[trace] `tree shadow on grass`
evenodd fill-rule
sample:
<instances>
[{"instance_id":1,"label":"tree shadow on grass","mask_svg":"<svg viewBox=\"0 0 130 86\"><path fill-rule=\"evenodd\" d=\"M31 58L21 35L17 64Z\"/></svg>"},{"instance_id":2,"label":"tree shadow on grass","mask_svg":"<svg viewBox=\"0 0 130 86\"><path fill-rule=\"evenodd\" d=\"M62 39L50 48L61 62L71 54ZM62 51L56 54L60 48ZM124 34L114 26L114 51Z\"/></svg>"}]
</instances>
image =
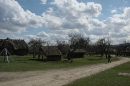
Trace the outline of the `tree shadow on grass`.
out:
<instances>
[{"instance_id":1,"label":"tree shadow on grass","mask_svg":"<svg viewBox=\"0 0 130 86\"><path fill-rule=\"evenodd\" d=\"M100 58L96 59L87 59L91 61L102 60Z\"/></svg>"},{"instance_id":2,"label":"tree shadow on grass","mask_svg":"<svg viewBox=\"0 0 130 86\"><path fill-rule=\"evenodd\" d=\"M101 60L103 58L101 56L97 55L97 56L92 57L94 58L89 58L86 60L94 61Z\"/></svg>"},{"instance_id":3,"label":"tree shadow on grass","mask_svg":"<svg viewBox=\"0 0 130 86\"><path fill-rule=\"evenodd\" d=\"M30 59L28 60L34 61L45 62L48 60L44 59Z\"/></svg>"}]
</instances>

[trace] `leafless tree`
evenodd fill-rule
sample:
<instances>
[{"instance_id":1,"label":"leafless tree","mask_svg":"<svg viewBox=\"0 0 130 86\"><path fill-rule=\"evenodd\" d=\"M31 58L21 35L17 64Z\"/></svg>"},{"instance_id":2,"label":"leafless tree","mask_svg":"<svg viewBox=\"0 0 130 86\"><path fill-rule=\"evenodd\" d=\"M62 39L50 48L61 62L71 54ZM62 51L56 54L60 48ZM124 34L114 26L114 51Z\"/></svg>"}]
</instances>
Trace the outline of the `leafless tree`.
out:
<instances>
[{"instance_id":1,"label":"leafless tree","mask_svg":"<svg viewBox=\"0 0 130 86\"><path fill-rule=\"evenodd\" d=\"M97 46L96 50L97 49L96 53L97 51L101 56L100 60L101 58L102 60L102 57L105 53L106 57L106 59L109 53L110 48L112 41L108 38L102 38L100 39L96 42L96 48Z\"/></svg>"},{"instance_id":2,"label":"leafless tree","mask_svg":"<svg viewBox=\"0 0 130 86\"><path fill-rule=\"evenodd\" d=\"M90 41L89 37L87 38L86 39L83 35L79 34L69 34L69 38L70 48L73 49L73 50L68 53L68 57L71 61L72 63L73 61L73 55L70 54L72 53L77 49L83 49L88 50L89 43Z\"/></svg>"},{"instance_id":3,"label":"leafless tree","mask_svg":"<svg viewBox=\"0 0 130 86\"><path fill-rule=\"evenodd\" d=\"M86 38L82 35L81 34L77 34L71 35L70 33L69 37L70 39L69 40L70 44L70 48L77 49L85 49L86 50L87 49L89 45L90 40L89 36L88 38Z\"/></svg>"},{"instance_id":4,"label":"leafless tree","mask_svg":"<svg viewBox=\"0 0 130 86\"><path fill-rule=\"evenodd\" d=\"M107 59L108 55L109 54L110 54L109 50L110 52L110 47L112 44L112 42L109 37L106 39L105 40L105 54Z\"/></svg>"},{"instance_id":5,"label":"leafless tree","mask_svg":"<svg viewBox=\"0 0 130 86\"><path fill-rule=\"evenodd\" d=\"M129 48L130 47L130 43L129 42L125 40L124 42L123 40L123 43L118 45L117 52L118 50L118 55L121 54L119 55L123 54L124 58L126 56L126 52L127 48Z\"/></svg>"},{"instance_id":6,"label":"leafless tree","mask_svg":"<svg viewBox=\"0 0 130 86\"><path fill-rule=\"evenodd\" d=\"M69 49L69 44L67 42L63 41L61 41L57 40L57 44L58 48L61 52L63 55L67 54L67 53Z\"/></svg>"},{"instance_id":7,"label":"leafless tree","mask_svg":"<svg viewBox=\"0 0 130 86\"><path fill-rule=\"evenodd\" d=\"M96 43L97 50L95 51L101 55L101 60L104 53L105 49L105 44L106 46L105 42L105 38L101 38L103 39L99 39Z\"/></svg>"},{"instance_id":8,"label":"leafless tree","mask_svg":"<svg viewBox=\"0 0 130 86\"><path fill-rule=\"evenodd\" d=\"M29 46L32 47L33 54L33 58L35 58L37 53L39 52L39 48L45 44L46 42L40 38L35 38L37 39L30 39L30 41L28 43Z\"/></svg>"}]
</instances>

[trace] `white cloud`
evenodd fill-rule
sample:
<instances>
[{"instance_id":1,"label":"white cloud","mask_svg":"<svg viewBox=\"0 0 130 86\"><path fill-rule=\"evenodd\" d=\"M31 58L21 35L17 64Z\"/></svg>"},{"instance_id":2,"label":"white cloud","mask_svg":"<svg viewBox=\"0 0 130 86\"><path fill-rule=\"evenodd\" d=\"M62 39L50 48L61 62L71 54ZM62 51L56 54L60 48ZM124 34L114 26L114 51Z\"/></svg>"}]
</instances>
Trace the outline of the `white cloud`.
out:
<instances>
[{"instance_id":1,"label":"white cloud","mask_svg":"<svg viewBox=\"0 0 130 86\"><path fill-rule=\"evenodd\" d=\"M46 4L47 0L41 0L42 4Z\"/></svg>"},{"instance_id":2,"label":"white cloud","mask_svg":"<svg viewBox=\"0 0 130 86\"><path fill-rule=\"evenodd\" d=\"M130 30L129 32L130 22L129 24L130 20L129 21L130 16L129 18L130 8L128 7L126 7L126 9L125 7L123 11L125 11L121 14L115 14L111 16L113 17L108 17L107 19L103 21L106 25L106 27L105 27L109 33L108 32L108 36L111 36L109 37L113 39L115 43L121 43L124 39L128 39L129 41L129 36Z\"/></svg>"},{"instance_id":3,"label":"white cloud","mask_svg":"<svg viewBox=\"0 0 130 86\"><path fill-rule=\"evenodd\" d=\"M33 39L40 38L45 41L49 43L50 44L55 45L57 40L60 40L68 42L69 39L67 34L63 34L51 33L47 33L43 31L40 33L40 31L37 35L33 35L29 34L31 35L26 35L25 37L25 41L28 42L31 40L29 39Z\"/></svg>"},{"instance_id":4,"label":"white cloud","mask_svg":"<svg viewBox=\"0 0 130 86\"><path fill-rule=\"evenodd\" d=\"M24 35L29 39L35 39L39 37L35 35Z\"/></svg>"},{"instance_id":5,"label":"white cloud","mask_svg":"<svg viewBox=\"0 0 130 86\"><path fill-rule=\"evenodd\" d=\"M39 31L38 36L43 37L50 37L48 34L43 31L41 32L40 33Z\"/></svg>"},{"instance_id":6,"label":"white cloud","mask_svg":"<svg viewBox=\"0 0 130 86\"><path fill-rule=\"evenodd\" d=\"M86 3L80 2L75 1L77 0L63 0L57 1L59 0L53 0L55 1L50 4L56 5L58 8L57 10L52 8L48 8L48 10L41 15L44 17L45 22L44 24L48 29L55 30L54 33L50 33L52 34L56 33L53 37L53 38L50 35L50 39L53 39L53 40L59 37L61 39L65 39L58 35L56 37L56 34L65 35L65 37L69 34L73 34L77 33L85 35L87 37L92 37L92 40L96 40L98 38L106 36L108 37L109 35L111 36L115 36L109 33L112 32L116 33L119 32L125 27L126 27L127 23L123 18L124 18L124 14L116 14L112 16L114 17L110 17L103 21L101 21L97 19L100 14L101 14L102 6L99 4L98 4L91 2ZM123 33L125 32L120 32ZM124 36L123 34L122 36Z\"/></svg>"},{"instance_id":7,"label":"white cloud","mask_svg":"<svg viewBox=\"0 0 130 86\"><path fill-rule=\"evenodd\" d=\"M54 30L59 29L59 28L61 24L62 20L59 16L58 18L58 14L57 16L53 15L53 8L49 8L46 12L42 14L43 19L45 20L44 25L49 29Z\"/></svg>"},{"instance_id":8,"label":"white cloud","mask_svg":"<svg viewBox=\"0 0 130 86\"><path fill-rule=\"evenodd\" d=\"M95 16L96 17L100 15L101 14L102 6L99 4L93 3L95 2L90 2L86 3L86 4L81 2L77 2L77 0L59 0L61 1L57 0L54 0L54 2L50 3L55 5L64 13L68 15L66 16L75 17L80 17L78 16L86 17Z\"/></svg>"},{"instance_id":9,"label":"white cloud","mask_svg":"<svg viewBox=\"0 0 130 86\"><path fill-rule=\"evenodd\" d=\"M29 39L35 39L40 38L38 36L29 34L30 35L25 35L24 38L25 41L28 42L31 40Z\"/></svg>"},{"instance_id":10,"label":"white cloud","mask_svg":"<svg viewBox=\"0 0 130 86\"><path fill-rule=\"evenodd\" d=\"M69 34L73 34L77 33L82 34L86 37L90 37L92 41L95 41L100 38L108 36L112 38L116 43L121 42L119 41L125 38L125 37L130 39L128 33L130 33L129 29L130 25L130 7L125 7L119 10L123 10L124 13L117 14L117 9L111 10L112 16L105 19L106 20L101 21L98 19L99 15L101 15L102 8L101 4L99 4L92 2L82 3L84 2L79 2L76 0L55 0L49 5L52 5L52 7L50 7L44 12L39 16L32 12L28 10L24 10L19 4L17 1L13 0L0 0L0 32L5 33L20 33L24 31L29 27L33 27L35 28L42 27L43 24L46 28L51 30L50 33L49 33L45 31L38 32L36 36L34 35L26 35L25 38L26 40L32 38L36 38L40 37L44 40L49 41L56 41L57 39L62 40L69 40L68 35ZM47 3L46 2L46 0L40 0L44 2L43 4ZM56 5L56 8L53 8L53 5L55 7Z\"/></svg>"},{"instance_id":11,"label":"white cloud","mask_svg":"<svg viewBox=\"0 0 130 86\"><path fill-rule=\"evenodd\" d=\"M110 11L112 12L110 13L116 13L118 11L115 9Z\"/></svg>"},{"instance_id":12,"label":"white cloud","mask_svg":"<svg viewBox=\"0 0 130 86\"><path fill-rule=\"evenodd\" d=\"M17 1L13 0L0 0L0 14L1 12L0 19L0 31L6 33L13 33L15 32L20 33L26 30L27 27L41 27L43 22L42 18L40 17L42 16L37 16L36 14L31 12L28 10L25 11L19 4Z\"/></svg>"},{"instance_id":13,"label":"white cloud","mask_svg":"<svg viewBox=\"0 0 130 86\"><path fill-rule=\"evenodd\" d=\"M98 19L93 18L89 18L88 20L92 27L97 28L104 28L106 26L103 22L98 20Z\"/></svg>"},{"instance_id":14,"label":"white cloud","mask_svg":"<svg viewBox=\"0 0 130 86\"><path fill-rule=\"evenodd\" d=\"M124 11L124 15L129 19L130 19L130 7L125 7Z\"/></svg>"},{"instance_id":15,"label":"white cloud","mask_svg":"<svg viewBox=\"0 0 130 86\"><path fill-rule=\"evenodd\" d=\"M59 30L57 29L61 30L64 29L62 30L69 29L79 29L88 28L92 25L89 24L87 19L85 18L93 17L97 17L101 14L102 6L99 4L97 4L93 2L84 3L82 2L78 2L75 0L54 0L54 2L51 2L51 4L57 6L58 8L59 9L55 10L52 8L48 8L42 15L45 21L44 24L48 29L55 30Z\"/></svg>"},{"instance_id":16,"label":"white cloud","mask_svg":"<svg viewBox=\"0 0 130 86\"><path fill-rule=\"evenodd\" d=\"M102 6L99 4L92 2L85 3L81 2L77 2L76 0L53 0L55 1L50 4L57 6L58 9L55 9L55 10L51 7L46 10L47 11L43 13L42 16L39 16L34 13L30 12L29 10L25 10L21 7L17 1L13 0L9 0L7 1L1 0L0 3L0 12L2 13L0 17L0 28L2 33L11 33L15 32L20 33L27 30L25 29L28 27L33 27L37 28L42 26L43 23L45 27L51 30L56 30L52 32L54 33L47 33L43 31L38 33L37 36L31 35L26 35L26 39L41 37L45 39L46 40L53 40L53 41L57 39L64 40L68 40L68 34L82 33L83 34L87 36L89 36L85 34L93 34L93 30L95 33L95 34L99 34L102 35L98 32L101 32L101 29L98 28L104 28L104 24L97 19L88 19L91 17L97 17L101 14ZM98 29L97 28L97 26L99 31L95 32L94 30ZM64 34L61 34L62 33Z\"/></svg>"}]
</instances>

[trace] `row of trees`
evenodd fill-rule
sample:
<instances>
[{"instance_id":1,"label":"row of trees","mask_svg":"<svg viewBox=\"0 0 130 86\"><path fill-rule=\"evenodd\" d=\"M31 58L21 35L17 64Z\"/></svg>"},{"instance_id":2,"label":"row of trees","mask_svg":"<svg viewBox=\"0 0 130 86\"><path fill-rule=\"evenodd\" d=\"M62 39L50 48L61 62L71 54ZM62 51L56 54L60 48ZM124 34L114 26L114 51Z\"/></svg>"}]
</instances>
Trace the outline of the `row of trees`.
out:
<instances>
[{"instance_id":1,"label":"row of trees","mask_svg":"<svg viewBox=\"0 0 130 86\"><path fill-rule=\"evenodd\" d=\"M69 38L68 42L64 41L61 41L57 40L57 42L56 47L57 45L59 49L62 53L63 54L67 54L68 50L71 49L85 49L89 55L98 54L102 55L101 56L101 60L102 58L102 57L105 53L107 59L108 53L109 55L109 50L112 49L118 52L119 55L122 52L124 52L124 57L125 55L125 50L129 47L128 43L124 42L123 44L117 45L116 44L113 48L112 41L108 38L103 38L99 39L94 43L92 43L89 37L85 38L83 35L79 34L73 34L75 35L70 34L69 36L68 34ZM46 45L46 46L50 46L50 43L45 41L40 38L36 38L38 39L31 39L28 44L31 48L32 46L33 53L33 57L35 57L37 52L40 47Z\"/></svg>"}]
</instances>

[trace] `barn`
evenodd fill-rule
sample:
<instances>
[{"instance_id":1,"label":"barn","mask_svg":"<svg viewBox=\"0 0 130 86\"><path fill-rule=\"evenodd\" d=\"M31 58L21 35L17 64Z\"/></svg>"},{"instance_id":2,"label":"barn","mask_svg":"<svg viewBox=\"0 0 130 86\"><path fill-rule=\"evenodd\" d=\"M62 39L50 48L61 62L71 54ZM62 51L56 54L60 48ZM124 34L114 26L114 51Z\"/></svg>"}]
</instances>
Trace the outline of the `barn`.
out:
<instances>
[{"instance_id":1,"label":"barn","mask_svg":"<svg viewBox=\"0 0 130 86\"><path fill-rule=\"evenodd\" d=\"M130 56L130 48L128 47L125 49L125 51L120 52L125 56Z\"/></svg>"},{"instance_id":2,"label":"barn","mask_svg":"<svg viewBox=\"0 0 130 86\"><path fill-rule=\"evenodd\" d=\"M70 56L74 58L81 58L85 56L83 55L87 52L83 49L70 49L68 53L68 56Z\"/></svg>"},{"instance_id":3,"label":"barn","mask_svg":"<svg viewBox=\"0 0 130 86\"><path fill-rule=\"evenodd\" d=\"M61 60L61 56L62 54L60 50L59 51L58 47L54 46L44 46L39 49L47 58L47 61L57 61Z\"/></svg>"},{"instance_id":4,"label":"barn","mask_svg":"<svg viewBox=\"0 0 130 86\"><path fill-rule=\"evenodd\" d=\"M28 47L25 41L24 40L16 39L12 39L6 38L8 39L0 39L0 52L2 52L2 50L6 47L8 51L11 55L22 55L20 56L24 55L27 55L28 51Z\"/></svg>"}]
</instances>

